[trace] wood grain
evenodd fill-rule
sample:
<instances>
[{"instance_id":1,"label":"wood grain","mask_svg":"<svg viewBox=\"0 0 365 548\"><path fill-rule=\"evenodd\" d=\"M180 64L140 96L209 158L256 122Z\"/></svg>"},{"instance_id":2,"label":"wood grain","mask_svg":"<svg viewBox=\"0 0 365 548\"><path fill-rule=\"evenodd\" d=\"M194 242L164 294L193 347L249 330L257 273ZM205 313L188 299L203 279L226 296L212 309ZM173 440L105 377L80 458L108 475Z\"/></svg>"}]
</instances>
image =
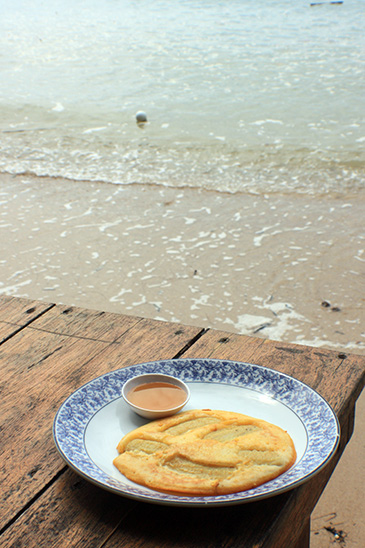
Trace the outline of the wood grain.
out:
<instances>
[{"instance_id":1,"label":"wood grain","mask_svg":"<svg viewBox=\"0 0 365 548\"><path fill-rule=\"evenodd\" d=\"M55 304L47 303L43 303L39 301L34 301L27 299L13 297L5 295L0 295L0 321L21 326L27 325L42 314L52 308Z\"/></svg>"},{"instance_id":2,"label":"wood grain","mask_svg":"<svg viewBox=\"0 0 365 548\"><path fill-rule=\"evenodd\" d=\"M217 330L208 330L207 332L188 349L184 353L182 357L207 358L233 360L252 363L251 358L260 347L265 343L264 339L239 335Z\"/></svg>"},{"instance_id":3,"label":"wood grain","mask_svg":"<svg viewBox=\"0 0 365 548\"><path fill-rule=\"evenodd\" d=\"M111 345L106 348L101 358L108 363L111 369L157 360L170 359L176 356L182 348L186 346L200 334L200 328L191 327L176 325L172 323L143 319L123 337Z\"/></svg>"},{"instance_id":4,"label":"wood grain","mask_svg":"<svg viewBox=\"0 0 365 548\"><path fill-rule=\"evenodd\" d=\"M131 547L156 548L215 548L219 547L230 548L242 547L247 548L257 548L263 546L270 536L270 528L275 515L277 516L285 499L285 495L279 496L275 509L269 501L219 508L185 508L163 507L139 504L135 512L129 515L128 519L123 521L115 532L105 544L105 548Z\"/></svg>"},{"instance_id":5,"label":"wood grain","mask_svg":"<svg viewBox=\"0 0 365 548\"><path fill-rule=\"evenodd\" d=\"M132 327L138 324L141 319L134 316L121 315L108 313L101 311L80 309L76 307L71 307L59 305L52 308L47 314L40 317L31 324L33 328L64 335L74 336L109 342L115 341Z\"/></svg>"},{"instance_id":6,"label":"wood grain","mask_svg":"<svg viewBox=\"0 0 365 548\"><path fill-rule=\"evenodd\" d=\"M0 321L0 345L4 342L9 338L18 332L22 327L16 325L3 322Z\"/></svg>"},{"instance_id":7,"label":"wood grain","mask_svg":"<svg viewBox=\"0 0 365 548\"><path fill-rule=\"evenodd\" d=\"M1 547L6 548L64 548L68 546L76 547L95 548L102 546L123 518L127 517L134 507L136 503L127 499L110 494L83 480L70 470L67 470L38 498L30 508L26 509L12 525L4 533L1 538ZM59 511L61 507L63 510L61 515Z\"/></svg>"},{"instance_id":8,"label":"wood grain","mask_svg":"<svg viewBox=\"0 0 365 548\"><path fill-rule=\"evenodd\" d=\"M109 323L107 315L105 319L109 328L109 334L113 340L116 333L119 340L112 343L96 340L100 333L100 325L95 324L95 338L92 332L92 323L88 323L88 338L81 338L80 325L77 330L78 336L67 336L27 327L0 346L0 361L2 372L0 381L1 399L1 420L0 443L1 458L4 463L0 470L1 496L6 508L0 517L0 528L6 524L21 508L24 503L29 501L64 465L57 453L52 437L52 423L58 408L64 400L79 387L90 380L109 371L134 363L173 357L183 347L199 332L199 328L184 328L165 322L153 322L148 320L132 319L130 329L125 332L125 317L119 318L124 328L119 328L114 317ZM125 336L120 335L124 330Z\"/></svg>"},{"instance_id":9,"label":"wood grain","mask_svg":"<svg viewBox=\"0 0 365 548\"><path fill-rule=\"evenodd\" d=\"M0 516L0 529L9 520L45 486L64 465L57 453L52 438L52 422L57 409L62 402L72 391L98 374L96 370L88 367L88 362L97 354L101 352L106 343L65 338L58 335L46 333L39 340L39 332L26 328L0 346L1 380L1 415L0 448L2 465L0 469L1 497L4 509Z\"/></svg>"},{"instance_id":10,"label":"wood grain","mask_svg":"<svg viewBox=\"0 0 365 548\"><path fill-rule=\"evenodd\" d=\"M357 399L365 383L365 357L335 351L279 342L227 333L222 331L210 331L201 338L185 353L183 357L209 357L213 359L225 359L251 363L271 368L291 376L309 385L321 394L339 414L344 413Z\"/></svg>"}]
</instances>

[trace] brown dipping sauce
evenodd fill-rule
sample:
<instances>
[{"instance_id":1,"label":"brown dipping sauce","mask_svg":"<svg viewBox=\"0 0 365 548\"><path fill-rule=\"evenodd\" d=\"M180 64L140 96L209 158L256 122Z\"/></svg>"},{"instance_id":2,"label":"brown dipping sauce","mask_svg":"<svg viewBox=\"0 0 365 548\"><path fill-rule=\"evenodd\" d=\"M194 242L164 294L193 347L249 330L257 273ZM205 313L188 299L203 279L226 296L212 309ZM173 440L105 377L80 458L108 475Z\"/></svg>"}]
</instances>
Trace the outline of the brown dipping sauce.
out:
<instances>
[{"instance_id":1,"label":"brown dipping sauce","mask_svg":"<svg viewBox=\"0 0 365 548\"><path fill-rule=\"evenodd\" d=\"M163 410L172 409L184 403L187 397L186 392L178 386L169 383L161 382L153 382L139 385L131 390L127 395L128 400L133 404L141 408L151 410Z\"/></svg>"}]
</instances>

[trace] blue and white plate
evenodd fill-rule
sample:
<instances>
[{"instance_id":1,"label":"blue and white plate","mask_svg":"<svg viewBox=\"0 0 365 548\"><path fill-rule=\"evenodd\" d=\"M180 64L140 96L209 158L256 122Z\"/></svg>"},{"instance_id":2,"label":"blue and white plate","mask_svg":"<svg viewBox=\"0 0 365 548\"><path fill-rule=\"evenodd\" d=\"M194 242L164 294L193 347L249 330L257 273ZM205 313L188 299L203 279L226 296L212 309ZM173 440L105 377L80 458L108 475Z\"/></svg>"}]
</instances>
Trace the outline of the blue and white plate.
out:
<instances>
[{"instance_id":1,"label":"blue and white plate","mask_svg":"<svg viewBox=\"0 0 365 548\"><path fill-rule=\"evenodd\" d=\"M241 503L270 497L298 486L320 471L328 462L333 455L339 442L339 426L337 418L330 406L318 393L298 380L276 371L257 365L232 361L208 359L175 359L141 364L113 371L96 378L74 392L60 407L54 421L53 433L57 449L68 465L86 479L105 489L124 496L143 501L178 506L220 506ZM291 469L277 478L253 489L228 495L193 497L161 493L139 485L125 478L113 465L113 459L118 455L116 447L121 438L131 430L148 422L131 411L121 396L123 383L135 375L157 372L175 376L187 383L191 392L191 398L184 410L205 408L238 412L271 422L286 430L292 438L297 452L297 460Z\"/></svg>"}]
</instances>

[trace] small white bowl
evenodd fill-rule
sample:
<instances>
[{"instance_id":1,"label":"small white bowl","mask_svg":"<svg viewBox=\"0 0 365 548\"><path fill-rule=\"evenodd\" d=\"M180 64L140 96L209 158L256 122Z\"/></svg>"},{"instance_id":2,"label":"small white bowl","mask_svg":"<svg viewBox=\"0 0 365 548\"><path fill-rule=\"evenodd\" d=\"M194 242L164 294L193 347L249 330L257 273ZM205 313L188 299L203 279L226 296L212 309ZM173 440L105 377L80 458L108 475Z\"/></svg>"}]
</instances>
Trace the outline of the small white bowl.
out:
<instances>
[{"instance_id":1,"label":"small white bowl","mask_svg":"<svg viewBox=\"0 0 365 548\"><path fill-rule=\"evenodd\" d=\"M188 387L184 382L177 378L172 376L161 374L143 374L129 379L124 385L122 389L122 396L131 409L139 415L145 418L154 420L175 414L181 410L187 403L190 397L190 391ZM128 396L129 392L141 384L155 383L156 382L162 382L175 385L182 389L186 395L184 402L178 406L173 408L160 410L147 409L137 406L129 401Z\"/></svg>"}]
</instances>

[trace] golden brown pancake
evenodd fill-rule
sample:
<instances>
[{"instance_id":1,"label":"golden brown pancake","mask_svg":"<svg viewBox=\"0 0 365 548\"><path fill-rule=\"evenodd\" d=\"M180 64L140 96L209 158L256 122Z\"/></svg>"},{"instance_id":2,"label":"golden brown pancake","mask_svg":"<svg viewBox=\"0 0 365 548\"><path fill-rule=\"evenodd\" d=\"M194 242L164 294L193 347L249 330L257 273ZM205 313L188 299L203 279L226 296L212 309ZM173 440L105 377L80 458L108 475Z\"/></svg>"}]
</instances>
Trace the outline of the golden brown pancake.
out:
<instances>
[{"instance_id":1,"label":"golden brown pancake","mask_svg":"<svg viewBox=\"0 0 365 548\"><path fill-rule=\"evenodd\" d=\"M120 442L117 447L119 454L113 462L120 472L132 481L158 491L165 491L183 495L216 495L233 493L250 489L275 478L290 468L296 460L296 452L293 442L288 433L273 424L238 413L222 411L202 410L192 410L149 423L128 433Z\"/></svg>"}]
</instances>

